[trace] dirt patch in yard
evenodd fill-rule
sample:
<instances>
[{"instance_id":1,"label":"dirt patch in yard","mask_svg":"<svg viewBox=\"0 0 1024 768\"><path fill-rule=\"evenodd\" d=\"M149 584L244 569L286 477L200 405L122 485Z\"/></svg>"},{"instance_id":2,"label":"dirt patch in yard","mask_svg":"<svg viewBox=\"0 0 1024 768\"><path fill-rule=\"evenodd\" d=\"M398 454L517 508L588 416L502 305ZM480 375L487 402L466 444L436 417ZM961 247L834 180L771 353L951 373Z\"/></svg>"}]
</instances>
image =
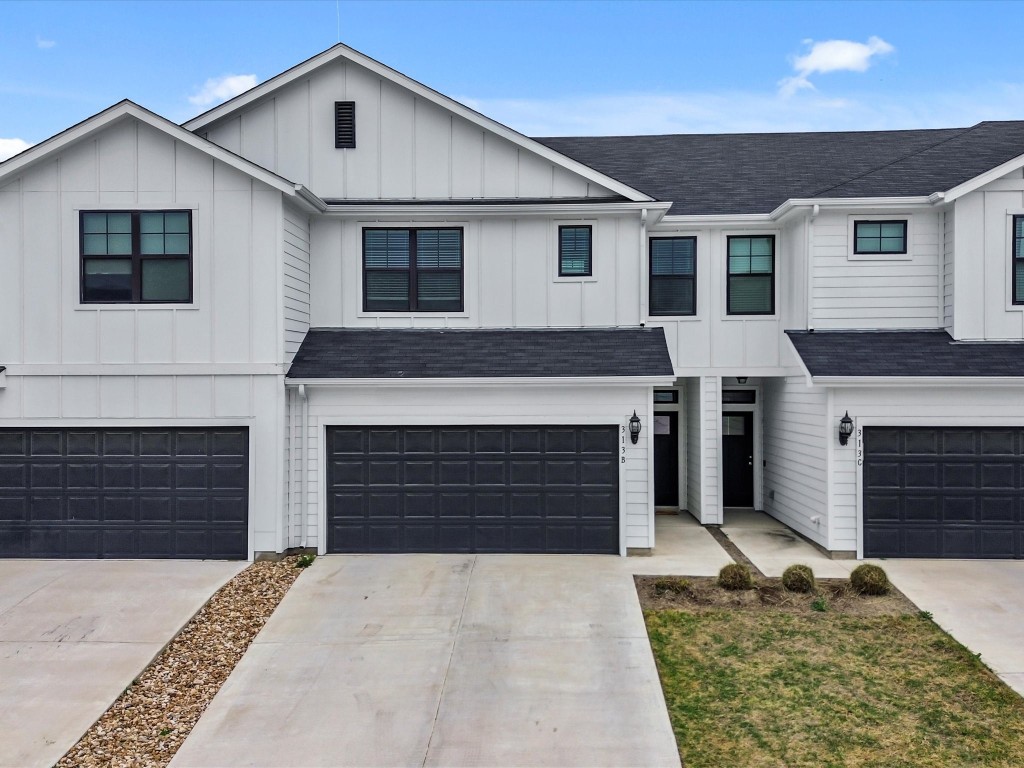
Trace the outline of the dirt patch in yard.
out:
<instances>
[{"instance_id":1,"label":"dirt patch in yard","mask_svg":"<svg viewBox=\"0 0 1024 768\"><path fill-rule=\"evenodd\" d=\"M702 577L670 578L638 575L635 579L642 608L646 610L680 609L695 613L724 610L741 610L745 612L778 612L803 615L830 612L862 617L893 616L918 613L918 607L894 588L885 596L863 596L855 592L846 579L817 579L817 593L796 593L785 590L779 578L758 578L754 590L728 591L718 586L716 578ZM666 584L678 586L674 589L658 588Z\"/></svg>"},{"instance_id":2,"label":"dirt patch in yard","mask_svg":"<svg viewBox=\"0 0 1024 768\"><path fill-rule=\"evenodd\" d=\"M253 640L302 571L296 567L298 556L275 562L254 562L221 588L150 665L140 674L107 711L57 764L56 768L76 768L80 766L112 768L158 767L168 764Z\"/></svg>"}]
</instances>

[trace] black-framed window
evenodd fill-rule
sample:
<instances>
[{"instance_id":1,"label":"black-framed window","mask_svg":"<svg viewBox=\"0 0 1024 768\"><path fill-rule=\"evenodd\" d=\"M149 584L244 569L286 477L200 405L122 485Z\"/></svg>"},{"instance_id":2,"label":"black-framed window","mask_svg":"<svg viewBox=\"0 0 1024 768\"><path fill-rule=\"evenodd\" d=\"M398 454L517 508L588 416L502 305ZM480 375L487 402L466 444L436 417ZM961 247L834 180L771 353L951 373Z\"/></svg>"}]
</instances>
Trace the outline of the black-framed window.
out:
<instances>
[{"instance_id":1,"label":"black-framed window","mask_svg":"<svg viewBox=\"0 0 1024 768\"><path fill-rule=\"evenodd\" d=\"M726 389L722 391L722 404L752 404L756 403L756 390L752 389L736 390Z\"/></svg>"},{"instance_id":2,"label":"black-framed window","mask_svg":"<svg viewBox=\"0 0 1024 768\"><path fill-rule=\"evenodd\" d=\"M192 231L191 210L145 211L80 211L80 298L82 303L190 303L192 299Z\"/></svg>"},{"instance_id":3,"label":"black-framed window","mask_svg":"<svg viewBox=\"0 0 1024 768\"><path fill-rule=\"evenodd\" d=\"M459 228L363 228L363 311L415 311L430 312L463 311L463 230Z\"/></svg>"},{"instance_id":4,"label":"black-framed window","mask_svg":"<svg viewBox=\"0 0 1024 768\"><path fill-rule=\"evenodd\" d=\"M774 295L775 235L731 236L727 238L727 315L770 315L775 313Z\"/></svg>"},{"instance_id":5,"label":"black-framed window","mask_svg":"<svg viewBox=\"0 0 1024 768\"><path fill-rule=\"evenodd\" d=\"M649 245L649 310L651 315L691 316L696 314L696 237L677 237L651 238Z\"/></svg>"},{"instance_id":6,"label":"black-framed window","mask_svg":"<svg viewBox=\"0 0 1024 768\"><path fill-rule=\"evenodd\" d=\"M907 220L891 220L889 221L854 221L854 253L867 255L874 254L907 254Z\"/></svg>"},{"instance_id":7,"label":"black-framed window","mask_svg":"<svg viewBox=\"0 0 1024 768\"><path fill-rule=\"evenodd\" d=\"M592 276L592 227L588 225L560 225L559 230L559 276L571 277L576 276Z\"/></svg>"},{"instance_id":8,"label":"black-framed window","mask_svg":"<svg viewBox=\"0 0 1024 768\"><path fill-rule=\"evenodd\" d=\"M655 390L653 398L654 403L659 404L667 404L678 403L678 390L673 389L671 390Z\"/></svg>"},{"instance_id":9,"label":"black-framed window","mask_svg":"<svg viewBox=\"0 0 1024 768\"><path fill-rule=\"evenodd\" d=\"M1012 267L1013 290L1012 299L1014 305L1024 304L1024 216L1014 216L1013 220Z\"/></svg>"}]
</instances>

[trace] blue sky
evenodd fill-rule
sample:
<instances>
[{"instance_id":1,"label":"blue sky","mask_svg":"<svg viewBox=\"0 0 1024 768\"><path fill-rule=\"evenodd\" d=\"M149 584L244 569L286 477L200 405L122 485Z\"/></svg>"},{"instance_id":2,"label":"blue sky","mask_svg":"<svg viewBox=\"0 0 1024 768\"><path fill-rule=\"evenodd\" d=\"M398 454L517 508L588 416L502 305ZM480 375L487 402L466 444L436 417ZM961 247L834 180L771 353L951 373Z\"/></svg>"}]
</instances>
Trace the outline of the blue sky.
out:
<instances>
[{"instance_id":1,"label":"blue sky","mask_svg":"<svg viewBox=\"0 0 1024 768\"><path fill-rule=\"evenodd\" d=\"M758 3L620 2L358 2L354 0L198 2L0 2L0 158L13 147L35 143L126 97L176 121L183 121L254 82L260 82L336 43L341 41L530 135L879 129L968 125L984 119L1024 119L1024 61L1019 40L1024 4L1009 2Z\"/></svg>"}]
</instances>

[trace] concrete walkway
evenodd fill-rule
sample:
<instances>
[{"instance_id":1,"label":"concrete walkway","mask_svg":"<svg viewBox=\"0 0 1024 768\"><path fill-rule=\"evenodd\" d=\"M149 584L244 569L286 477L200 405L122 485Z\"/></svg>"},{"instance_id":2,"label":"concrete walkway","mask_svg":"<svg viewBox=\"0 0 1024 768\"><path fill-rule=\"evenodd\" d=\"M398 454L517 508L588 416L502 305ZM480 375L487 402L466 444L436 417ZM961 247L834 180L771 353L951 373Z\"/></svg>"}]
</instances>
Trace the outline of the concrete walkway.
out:
<instances>
[{"instance_id":1,"label":"concrete walkway","mask_svg":"<svg viewBox=\"0 0 1024 768\"><path fill-rule=\"evenodd\" d=\"M1024 697L1024 561L893 559L889 560L871 560L885 569L894 585L921 609L930 612L938 625L976 654L1012 688ZM833 560L764 512L728 510L722 530L757 567L768 576L780 576L788 564L801 563L811 566L817 576L824 578L845 578L862 560Z\"/></svg>"},{"instance_id":2,"label":"concrete walkway","mask_svg":"<svg viewBox=\"0 0 1024 768\"><path fill-rule=\"evenodd\" d=\"M279 766L679 766L679 759L633 582L633 572L714 575L730 558L697 522L681 517L658 517L659 552L653 557L468 555L322 556L295 584L173 760L171 766Z\"/></svg>"},{"instance_id":3,"label":"concrete walkway","mask_svg":"<svg viewBox=\"0 0 1024 768\"><path fill-rule=\"evenodd\" d=\"M0 560L0 767L52 766L81 736L205 602L212 593L243 568L246 563L167 561L76 561Z\"/></svg>"}]
</instances>

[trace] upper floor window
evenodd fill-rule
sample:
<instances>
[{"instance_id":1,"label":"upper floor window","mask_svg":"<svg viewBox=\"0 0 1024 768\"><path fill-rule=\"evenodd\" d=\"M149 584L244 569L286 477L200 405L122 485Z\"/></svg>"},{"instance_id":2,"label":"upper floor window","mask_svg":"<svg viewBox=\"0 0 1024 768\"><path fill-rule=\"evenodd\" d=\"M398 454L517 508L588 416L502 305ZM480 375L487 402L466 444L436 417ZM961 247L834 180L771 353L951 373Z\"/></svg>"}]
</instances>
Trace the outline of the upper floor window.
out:
<instances>
[{"instance_id":1,"label":"upper floor window","mask_svg":"<svg viewBox=\"0 0 1024 768\"><path fill-rule=\"evenodd\" d=\"M559 277L592 276L592 227L588 225L564 225L559 227Z\"/></svg>"},{"instance_id":2,"label":"upper floor window","mask_svg":"<svg viewBox=\"0 0 1024 768\"><path fill-rule=\"evenodd\" d=\"M694 315L696 311L695 273L696 269L696 237L667 237L665 238L651 238L650 243L650 279L649 296L651 315Z\"/></svg>"},{"instance_id":3,"label":"upper floor window","mask_svg":"<svg viewBox=\"0 0 1024 768\"><path fill-rule=\"evenodd\" d=\"M80 218L81 302L86 303L188 303L192 301L192 262L191 211L82 211Z\"/></svg>"},{"instance_id":4,"label":"upper floor window","mask_svg":"<svg viewBox=\"0 0 1024 768\"><path fill-rule=\"evenodd\" d=\"M1024 304L1024 216L1013 216L1013 258L1012 262L1013 268L1013 304Z\"/></svg>"},{"instance_id":5,"label":"upper floor window","mask_svg":"<svg viewBox=\"0 0 1024 768\"><path fill-rule=\"evenodd\" d=\"M774 315L774 256L775 236L762 236L731 236L727 238L727 313L731 315Z\"/></svg>"},{"instance_id":6,"label":"upper floor window","mask_svg":"<svg viewBox=\"0 0 1024 768\"><path fill-rule=\"evenodd\" d=\"M463 229L457 228L363 228L364 311L415 311L426 312L463 311Z\"/></svg>"},{"instance_id":7,"label":"upper floor window","mask_svg":"<svg viewBox=\"0 0 1024 768\"><path fill-rule=\"evenodd\" d=\"M907 254L907 220L881 221L854 221L854 254Z\"/></svg>"}]
</instances>

